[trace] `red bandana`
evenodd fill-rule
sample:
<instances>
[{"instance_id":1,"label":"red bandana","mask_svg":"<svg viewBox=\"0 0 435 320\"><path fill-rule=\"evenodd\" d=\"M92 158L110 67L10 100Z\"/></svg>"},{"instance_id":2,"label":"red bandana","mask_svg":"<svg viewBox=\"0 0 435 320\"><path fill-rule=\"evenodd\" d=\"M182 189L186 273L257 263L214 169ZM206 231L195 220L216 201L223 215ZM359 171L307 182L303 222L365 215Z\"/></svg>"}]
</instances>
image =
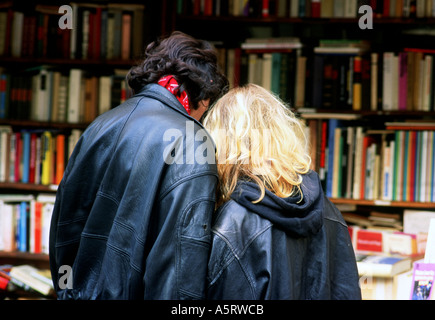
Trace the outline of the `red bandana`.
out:
<instances>
[{"instance_id":1,"label":"red bandana","mask_svg":"<svg viewBox=\"0 0 435 320\"><path fill-rule=\"evenodd\" d=\"M169 75L161 78L158 82L158 84L164 87L168 90L176 97L186 110L189 115L190 115L191 111L190 109L189 102L186 92L184 91L180 93L179 91L179 87L178 83L175 78L171 75Z\"/></svg>"}]
</instances>

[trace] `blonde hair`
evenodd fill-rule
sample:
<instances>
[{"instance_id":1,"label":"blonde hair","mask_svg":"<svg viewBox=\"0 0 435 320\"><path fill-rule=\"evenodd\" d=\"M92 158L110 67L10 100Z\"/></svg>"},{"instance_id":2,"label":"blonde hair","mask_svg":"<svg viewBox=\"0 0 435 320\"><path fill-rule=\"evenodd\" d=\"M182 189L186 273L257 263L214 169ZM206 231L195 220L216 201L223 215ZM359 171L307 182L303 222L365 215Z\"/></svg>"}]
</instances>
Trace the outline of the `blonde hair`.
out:
<instances>
[{"instance_id":1,"label":"blonde hair","mask_svg":"<svg viewBox=\"0 0 435 320\"><path fill-rule=\"evenodd\" d=\"M259 85L249 84L242 87L233 88L216 103L204 119L204 125L216 143L216 155L218 172L220 180L218 191L218 205L229 200L240 178L251 180L258 184L261 192L260 196L254 203L261 201L264 197L266 188L278 196L283 198L295 195L299 192L303 196L300 187L302 175L309 171L311 161L308 151L308 143L304 131L305 126L277 96Z\"/></svg>"}]
</instances>

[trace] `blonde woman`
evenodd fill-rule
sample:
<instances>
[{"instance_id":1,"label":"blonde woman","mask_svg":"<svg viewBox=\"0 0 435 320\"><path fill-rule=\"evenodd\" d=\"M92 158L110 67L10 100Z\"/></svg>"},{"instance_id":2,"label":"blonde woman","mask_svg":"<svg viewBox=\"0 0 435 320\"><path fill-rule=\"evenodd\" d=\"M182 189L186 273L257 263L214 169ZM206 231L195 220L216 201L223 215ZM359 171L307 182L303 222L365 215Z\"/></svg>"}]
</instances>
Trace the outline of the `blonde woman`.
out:
<instances>
[{"instance_id":1,"label":"blonde woman","mask_svg":"<svg viewBox=\"0 0 435 320\"><path fill-rule=\"evenodd\" d=\"M339 211L324 195L318 175L310 169L310 159L303 125L279 98L260 86L251 84L232 89L216 103L204 120L204 125L216 143L216 158L220 181L218 189L218 205L212 230L213 239L211 255L209 260L207 298L212 299L361 299L361 294L355 257L347 227Z\"/></svg>"}]
</instances>

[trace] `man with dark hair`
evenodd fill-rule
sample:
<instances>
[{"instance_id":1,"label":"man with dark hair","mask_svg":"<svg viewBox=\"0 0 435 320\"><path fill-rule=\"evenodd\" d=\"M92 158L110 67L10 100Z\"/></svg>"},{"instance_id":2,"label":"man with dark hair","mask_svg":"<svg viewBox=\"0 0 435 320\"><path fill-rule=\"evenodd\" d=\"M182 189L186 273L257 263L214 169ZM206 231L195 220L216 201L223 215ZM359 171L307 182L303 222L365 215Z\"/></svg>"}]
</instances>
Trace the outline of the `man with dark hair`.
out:
<instances>
[{"instance_id":1,"label":"man with dark hair","mask_svg":"<svg viewBox=\"0 0 435 320\"><path fill-rule=\"evenodd\" d=\"M54 285L59 299L200 299L205 297L206 272L211 238L210 232L211 218L214 209L217 178L215 161L170 161L175 158L186 159L188 150L194 150L204 142L194 138L198 131L205 131L199 121L208 107L228 89L228 81L218 68L216 53L210 44L175 31L171 37L148 44L143 62L130 70L127 80L134 93L126 102L98 117L85 131L73 151L58 190L50 231L50 265ZM67 282L65 270L72 270ZM182 135L170 135L175 131Z\"/></svg>"}]
</instances>

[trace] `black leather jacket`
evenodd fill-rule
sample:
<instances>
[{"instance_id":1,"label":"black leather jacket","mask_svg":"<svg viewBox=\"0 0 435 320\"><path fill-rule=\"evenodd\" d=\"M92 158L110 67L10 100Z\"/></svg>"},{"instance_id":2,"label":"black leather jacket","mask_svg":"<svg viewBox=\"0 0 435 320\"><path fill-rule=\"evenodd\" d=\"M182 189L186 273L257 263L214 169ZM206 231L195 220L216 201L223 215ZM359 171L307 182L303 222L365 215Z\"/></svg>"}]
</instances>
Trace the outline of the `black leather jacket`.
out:
<instances>
[{"instance_id":1,"label":"black leather jacket","mask_svg":"<svg viewBox=\"0 0 435 320\"><path fill-rule=\"evenodd\" d=\"M50 265L55 288L59 299L197 299L205 297L206 272L211 240L211 219L215 204L215 194L217 178L215 162L199 164L193 153L202 148L205 132L201 124L189 116L177 99L166 89L156 84L150 84L123 104L101 115L84 132L69 161L57 193L50 233ZM62 265L72 267L72 282L68 285L63 269L59 270ZM214 150L209 150L209 156L214 157Z\"/></svg>"},{"instance_id":2,"label":"black leather jacket","mask_svg":"<svg viewBox=\"0 0 435 320\"><path fill-rule=\"evenodd\" d=\"M209 262L207 298L213 299L361 299L356 261L347 226L341 214L335 206L325 197L317 174L312 171L303 176L302 191L304 196L300 203L300 197L279 198L267 190L265 198L257 204L250 202L259 198L259 188L251 182L241 181L232 195L232 199L219 208L214 221L212 250Z\"/></svg>"}]
</instances>

